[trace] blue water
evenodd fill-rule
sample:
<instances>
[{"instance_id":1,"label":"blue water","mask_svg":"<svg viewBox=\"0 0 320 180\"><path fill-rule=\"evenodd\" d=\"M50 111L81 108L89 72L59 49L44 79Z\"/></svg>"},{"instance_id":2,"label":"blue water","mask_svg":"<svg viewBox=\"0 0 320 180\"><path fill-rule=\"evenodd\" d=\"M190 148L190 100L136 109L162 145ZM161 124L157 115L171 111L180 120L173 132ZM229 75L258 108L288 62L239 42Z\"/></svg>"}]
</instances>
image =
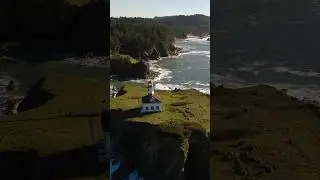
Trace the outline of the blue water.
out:
<instances>
[{"instance_id":1,"label":"blue water","mask_svg":"<svg viewBox=\"0 0 320 180\"><path fill-rule=\"evenodd\" d=\"M159 73L160 73L158 77L155 78L155 85L156 89L167 90L173 90L174 88L187 89L195 89L206 94L210 94L209 81L210 83L210 41L206 41L206 38L201 39L197 37L193 37L183 40L176 40L176 46L181 47L183 51L179 56L163 58L164 59L154 62L150 69Z\"/></svg>"}]
</instances>

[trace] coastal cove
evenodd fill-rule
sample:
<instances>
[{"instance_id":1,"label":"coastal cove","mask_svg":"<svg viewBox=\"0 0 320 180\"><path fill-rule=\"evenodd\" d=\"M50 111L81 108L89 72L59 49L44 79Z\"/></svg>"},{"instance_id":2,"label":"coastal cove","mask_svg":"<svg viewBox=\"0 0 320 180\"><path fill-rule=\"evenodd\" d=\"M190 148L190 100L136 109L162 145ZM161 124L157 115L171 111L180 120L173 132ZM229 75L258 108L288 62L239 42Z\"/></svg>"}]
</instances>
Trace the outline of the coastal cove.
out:
<instances>
[{"instance_id":1,"label":"coastal cove","mask_svg":"<svg viewBox=\"0 0 320 180\"><path fill-rule=\"evenodd\" d=\"M210 94L209 81L210 83L210 41L206 40L210 37L209 36L205 37L189 36L188 38L182 39L176 39L175 46L181 49L181 52L176 56L161 57L159 60L150 60L147 62L150 67L150 76L154 81L156 90L169 90L180 89L184 90L189 89L194 89L205 94ZM130 82L145 83L144 78L130 79L131 78L118 79L114 78L115 82L119 81L124 83L130 81Z\"/></svg>"},{"instance_id":2,"label":"coastal cove","mask_svg":"<svg viewBox=\"0 0 320 180\"><path fill-rule=\"evenodd\" d=\"M196 15L184 16L185 15L148 18L137 18L129 17L111 18L110 31L111 34L110 39L110 70L112 80L124 82L129 81L144 83L144 79L149 78L153 79L155 84L156 89L161 90L188 89L195 89L206 94L210 94L210 90L209 86L210 78L210 17L197 14Z\"/></svg>"}]
</instances>

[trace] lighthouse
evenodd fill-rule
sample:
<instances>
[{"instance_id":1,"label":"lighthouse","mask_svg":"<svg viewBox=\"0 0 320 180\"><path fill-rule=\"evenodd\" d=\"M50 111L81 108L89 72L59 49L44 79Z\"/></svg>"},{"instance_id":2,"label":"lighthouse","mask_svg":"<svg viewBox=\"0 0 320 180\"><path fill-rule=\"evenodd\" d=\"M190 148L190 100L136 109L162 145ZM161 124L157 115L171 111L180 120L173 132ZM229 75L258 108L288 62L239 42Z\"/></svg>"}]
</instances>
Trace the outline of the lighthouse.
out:
<instances>
[{"instance_id":1,"label":"lighthouse","mask_svg":"<svg viewBox=\"0 0 320 180\"><path fill-rule=\"evenodd\" d=\"M154 88L153 84L151 80L149 80L147 86L147 95L153 96L154 94Z\"/></svg>"},{"instance_id":2,"label":"lighthouse","mask_svg":"<svg viewBox=\"0 0 320 180\"><path fill-rule=\"evenodd\" d=\"M155 90L154 85L152 81L153 80L148 80L147 83L147 94L141 98L142 102L141 111L141 113L156 112L160 112L161 110L161 101L157 98L154 96Z\"/></svg>"}]
</instances>

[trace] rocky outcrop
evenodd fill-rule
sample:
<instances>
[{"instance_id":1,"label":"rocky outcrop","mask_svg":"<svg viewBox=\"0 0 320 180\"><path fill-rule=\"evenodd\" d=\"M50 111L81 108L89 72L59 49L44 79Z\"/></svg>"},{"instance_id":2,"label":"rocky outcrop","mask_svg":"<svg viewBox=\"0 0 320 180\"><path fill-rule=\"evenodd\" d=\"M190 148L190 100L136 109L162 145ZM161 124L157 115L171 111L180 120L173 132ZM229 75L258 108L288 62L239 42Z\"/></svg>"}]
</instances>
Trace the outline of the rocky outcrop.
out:
<instances>
[{"instance_id":1,"label":"rocky outcrop","mask_svg":"<svg viewBox=\"0 0 320 180\"><path fill-rule=\"evenodd\" d=\"M171 49L169 49L169 53L167 53L171 56L177 56L182 52L182 48L176 47L175 46Z\"/></svg>"},{"instance_id":2,"label":"rocky outcrop","mask_svg":"<svg viewBox=\"0 0 320 180\"><path fill-rule=\"evenodd\" d=\"M149 58L151 60L159 60L160 58L160 53L155 47L150 51L148 59Z\"/></svg>"},{"instance_id":3,"label":"rocky outcrop","mask_svg":"<svg viewBox=\"0 0 320 180\"><path fill-rule=\"evenodd\" d=\"M20 95L19 94L17 91L19 88L19 82L15 79L6 75L0 75L0 116L3 115L8 115L15 114L17 113L17 109L20 103L24 97Z\"/></svg>"},{"instance_id":4,"label":"rocky outcrop","mask_svg":"<svg viewBox=\"0 0 320 180\"><path fill-rule=\"evenodd\" d=\"M150 53L144 52L142 58L146 60L160 60L161 57L176 56L177 56L182 52L182 48L177 47L173 45L166 50L163 50L161 51L154 47L148 52Z\"/></svg>"},{"instance_id":5,"label":"rocky outcrop","mask_svg":"<svg viewBox=\"0 0 320 180\"><path fill-rule=\"evenodd\" d=\"M183 180L183 171L185 160L186 159L184 149L182 146L183 139L177 135L164 132L157 126L148 124L146 123L128 122L124 124L122 134L118 137L114 138L119 142L114 142L116 154L121 154L124 158L124 163L114 175L112 178L117 179L122 179L128 176L133 170L137 170L142 177L146 180L159 180L163 179L172 180Z\"/></svg>"},{"instance_id":6,"label":"rocky outcrop","mask_svg":"<svg viewBox=\"0 0 320 180\"><path fill-rule=\"evenodd\" d=\"M192 129L183 124L168 127L163 125L152 125L148 123L123 121L125 113L120 110L112 110L111 115L112 135L112 144L114 145L113 154L118 157L122 157L121 167L114 174L112 178L115 179L122 179L128 176L131 172L136 171L146 180L160 180L164 179L169 180L181 180L198 179L209 180L209 140L203 130L197 129Z\"/></svg>"}]
</instances>

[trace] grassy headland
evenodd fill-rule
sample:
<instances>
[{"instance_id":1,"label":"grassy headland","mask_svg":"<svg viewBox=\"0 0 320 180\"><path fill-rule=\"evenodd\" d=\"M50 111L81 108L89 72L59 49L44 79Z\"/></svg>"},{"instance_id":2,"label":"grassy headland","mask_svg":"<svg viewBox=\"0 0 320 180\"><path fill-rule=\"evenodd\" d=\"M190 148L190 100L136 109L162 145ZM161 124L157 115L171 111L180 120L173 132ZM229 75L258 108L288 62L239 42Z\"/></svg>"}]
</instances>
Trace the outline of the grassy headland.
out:
<instances>
[{"instance_id":1,"label":"grassy headland","mask_svg":"<svg viewBox=\"0 0 320 180\"><path fill-rule=\"evenodd\" d=\"M62 74L57 73L46 76L41 86L38 88L53 96L37 108L24 107L25 111L12 116L6 116L1 118L0 127L1 138L0 149L29 148L38 150L41 155L47 155L74 148L87 145L92 145L102 138L101 120L99 116L102 108L106 108L109 104L105 101L107 97L105 83L100 81L86 80ZM42 97L32 97L34 102ZM86 116L84 115L97 114L97 116ZM29 99L28 94L25 99Z\"/></svg>"},{"instance_id":2,"label":"grassy headland","mask_svg":"<svg viewBox=\"0 0 320 180\"><path fill-rule=\"evenodd\" d=\"M127 93L117 98L111 99L111 109L120 109L124 112L124 116L128 116L127 120L137 122L146 122L157 125L174 123L178 124L183 123L190 124L194 123L205 129L209 133L210 116L209 101L209 95L203 94L195 90L181 90L176 92L174 91L165 91L157 90L156 95L162 102L161 104L162 112L149 114L142 116L140 112L141 102L141 97L146 95L146 88L144 85L132 83L126 83L124 88L127 92Z\"/></svg>"},{"instance_id":3,"label":"grassy headland","mask_svg":"<svg viewBox=\"0 0 320 180\"><path fill-rule=\"evenodd\" d=\"M75 177L100 177L105 176L106 168L97 164L97 142L103 138L103 129L100 115L102 108L108 107L108 89L105 85L105 82L98 79L85 79L63 73L51 72L45 76L34 86L29 90L27 95L20 106L23 111L15 115L1 117L0 128L0 136L1 134L0 147L1 150L30 149L37 152L39 156L35 165L28 161L23 163L30 163L24 171L28 171L27 173L42 177L70 178ZM15 166L19 166L20 161L14 157L9 161L17 161ZM0 168L0 177L4 173L2 168Z\"/></svg>"},{"instance_id":4,"label":"grassy headland","mask_svg":"<svg viewBox=\"0 0 320 180\"><path fill-rule=\"evenodd\" d=\"M320 108L318 107L301 102L294 98L288 96L283 92L268 86L258 86L254 87L237 89L228 89L220 87L212 88L211 93L211 131L213 135L211 138L211 179L318 179L319 175L320 160L318 154L320 127Z\"/></svg>"},{"instance_id":5,"label":"grassy headland","mask_svg":"<svg viewBox=\"0 0 320 180\"><path fill-rule=\"evenodd\" d=\"M208 179L208 171L209 163L208 159L209 141L208 136L210 120L209 115L209 95L202 94L195 90L169 91L156 91L156 95L162 102L161 107L163 112L144 114L140 113L141 102L140 98L146 94L146 86L134 83L125 83L124 90L127 92L121 96L111 99L111 130L113 134L112 140L115 145L115 152L116 156L124 157L124 163L120 169L114 176L120 179L127 176L134 166L144 178L161 179L180 179L185 175L195 178ZM185 169L184 173L181 168Z\"/></svg>"},{"instance_id":6,"label":"grassy headland","mask_svg":"<svg viewBox=\"0 0 320 180\"><path fill-rule=\"evenodd\" d=\"M112 68L110 68L110 73L117 76L119 78L117 79L126 78L145 78L148 70L148 68L146 64L141 62L136 59L135 59L128 55L125 55L116 53L111 55L110 62Z\"/></svg>"}]
</instances>

